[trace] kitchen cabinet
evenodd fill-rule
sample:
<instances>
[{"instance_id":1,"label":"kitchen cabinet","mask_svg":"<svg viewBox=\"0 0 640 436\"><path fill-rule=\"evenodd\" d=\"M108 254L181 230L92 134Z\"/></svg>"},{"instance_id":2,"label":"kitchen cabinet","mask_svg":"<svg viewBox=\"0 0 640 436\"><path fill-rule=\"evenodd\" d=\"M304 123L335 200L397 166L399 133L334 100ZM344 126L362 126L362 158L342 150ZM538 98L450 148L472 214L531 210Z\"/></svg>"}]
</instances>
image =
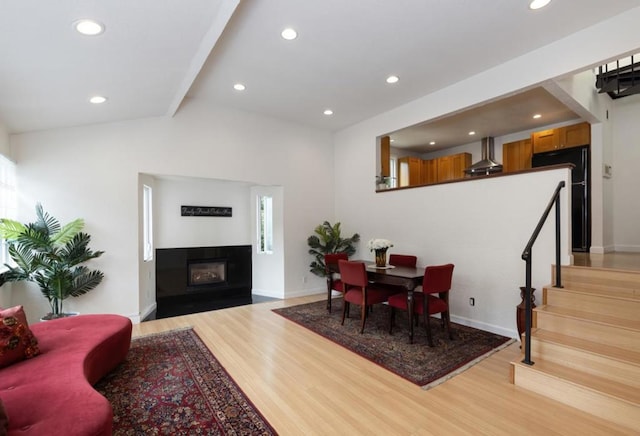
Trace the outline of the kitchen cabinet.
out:
<instances>
[{"instance_id":1,"label":"kitchen cabinet","mask_svg":"<svg viewBox=\"0 0 640 436\"><path fill-rule=\"evenodd\" d=\"M381 177L391 177L390 164L390 136L383 136L380 140L380 147Z\"/></svg>"},{"instance_id":2,"label":"kitchen cabinet","mask_svg":"<svg viewBox=\"0 0 640 436\"><path fill-rule=\"evenodd\" d=\"M422 170L422 159L415 157L404 157L399 159L399 172L400 186L411 186L420 185L422 182L421 172Z\"/></svg>"},{"instance_id":3,"label":"kitchen cabinet","mask_svg":"<svg viewBox=\"0 0 640 436\"><path fill-rule=\"evenodd\" d=\"M590 144L590 124L586 122L560 128L561 132L560 138L561 138L560 148L577 147Z\"/></svg>"},{"instance_id":4,"label":"kitchen cabinet","mask_svg":"<svg viewBox=\"0 0 640 436\"><path fill-rule=\"evenodd\" d=\"M533 153L540 153L565 148L576 147L590 144L590 124L586 122L554 129L550 129L532 133L531 138L533 146Z\"/></svg>"},{"instance_id":5,"label":"kitchen cabinet","mask_svg":"<svg viewBox=\"0 0 640 436\"><path fill-rule=\"evenodd\" d=\"M511 172L529 169L532 167L532 160L533 148L531 138L521 140L503 144L503 172Z\"/></svg>"},{"instance_id":6,"label":"kitchen cabinet","mask_svg":"<svg viewBox=\"0 0 640 436\"><path fill-rule=\"evenodd\" d=\"M422 163L422 173L421 171L422 184L430 184L438 182L438 163L437 159L430 159L428 160L423 160Z\"/></svg>"},{"instance_id":7,"label":"kitchen cabinet","mask_svg":"<svg viewBox=\"0 0 640 436\"><path fill-rule=\"evenodd\" d=\"M460 153L458 154L445 156L437 158L437 169L438 177L437 175L438 182L460 179L465 177L464 170L470 166L472 157L470 153Z\"/></svg>"}]
</instances>

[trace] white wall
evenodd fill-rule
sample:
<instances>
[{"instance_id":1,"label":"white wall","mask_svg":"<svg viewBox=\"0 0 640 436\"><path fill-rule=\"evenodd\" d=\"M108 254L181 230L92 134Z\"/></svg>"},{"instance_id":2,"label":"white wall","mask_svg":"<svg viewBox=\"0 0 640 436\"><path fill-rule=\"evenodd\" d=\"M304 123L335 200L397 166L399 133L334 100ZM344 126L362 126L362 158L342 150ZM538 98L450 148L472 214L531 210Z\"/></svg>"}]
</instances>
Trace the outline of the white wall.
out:
<instances>
[{"instance_id":1,"label":"white wall","mask_svg":"<svg viewBox=\"0 0 640 436\"><path fill-rule=\"evenodd\" d=\"M283 203L285 295L316 292L324 288L324 280L312 276L303 284L301 277L308 274L307 238L317 223L333 217L333 166L330 135L325 132L249 113L221 108L189 99L174 118L156 118L16 135L11 138L18 169L20 219L32 219L34 203L41 201L47 210L62 221L83 217L87 224L86 229L92 236L92 248L107 251L90 265L105 272L105 279L99 288L81 297L68 300L67 308L85 313L106 312L120 313L136 319L141 316L139 280L139 173L242 181L262 185L283 186L285 198ZM29 292L13 292L13 302L28 306L27 311L36 317L45 312L46 305L35 287Z\"/></svg>"},{"instance_id":2,"label":"white wall","mask_svg":"<svg viewBox=\"0 0 640 436\"><path fill-rule=\"evenodd\" d=\"M240 245L252 245L250 223L251 212L250 195L250 185L246 183L196 178L173 178L156 177L154 193L154 232L156 248L171 248ZM232 217L182 217L180 209L182 205L232 207Z\"/></svg>"},{"instance_id":3,"label":"white wall","mask_svg":"<svg viewBox=\"0 0 640 436\"><path fill-rule=\"evenodd\" d=\"M638 176L638 168L640 164L640 94L615 100L613 119L614 126L613 141L613 176L610 180L613 185L614 229L614 242L616 251L627 251L640 252L640 200Z\"/></svg>"},{"instance_id":4,"label":"white wall","mask_svg":"<svg viewBox=\"0 0 640 436\"><path fill-rule=\"evenodd\" d=\"M6 127L0 119L0 154L1 154L8 158L11 158L10 149L9 135L7 131Z\"/></svg>"}]
</instances>

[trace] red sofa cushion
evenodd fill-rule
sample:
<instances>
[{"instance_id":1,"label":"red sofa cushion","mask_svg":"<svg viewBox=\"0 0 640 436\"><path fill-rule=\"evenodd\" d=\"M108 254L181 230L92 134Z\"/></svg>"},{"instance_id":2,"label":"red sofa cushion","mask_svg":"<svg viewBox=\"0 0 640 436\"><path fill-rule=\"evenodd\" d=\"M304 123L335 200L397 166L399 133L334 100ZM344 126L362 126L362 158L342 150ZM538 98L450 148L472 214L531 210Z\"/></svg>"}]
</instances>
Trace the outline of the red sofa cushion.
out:
<instances>
[{"instance_id":1,"label":"red sofa cushion","mask_svg":"<svg viewBox=\"0 0 640 436\"><path fill-rule=\"evenodd\" d=\"M36 356L39 352L38 344L36 339L30 329L22 306L17 306L7 309L0 309L0 368L8 366L15 362Z\"/></svg>"},{"instance_id":2,"label":"red sofa cushion","mask_svg":"<svg viewBox=\"0 0 640 436\"><path fill-rule=\"evenodd\" d=\"M75 435L111 435L113 415L110 403L91 386L125 359L130 346L132 325L128 318L117 315L80 315L71 317L36 323L30 327L38 339L41 354L33 358L16 363L0 370L0 392L9 420L9 435L41 435L53 433Z\"/></svg>"}]
</instances>

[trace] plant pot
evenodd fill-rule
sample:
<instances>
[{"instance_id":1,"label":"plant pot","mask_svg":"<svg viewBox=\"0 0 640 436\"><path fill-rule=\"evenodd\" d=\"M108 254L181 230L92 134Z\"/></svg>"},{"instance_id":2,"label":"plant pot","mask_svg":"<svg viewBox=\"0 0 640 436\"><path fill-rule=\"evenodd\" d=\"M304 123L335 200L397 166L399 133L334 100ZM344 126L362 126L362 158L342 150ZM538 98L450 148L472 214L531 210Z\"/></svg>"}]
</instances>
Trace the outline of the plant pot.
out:
<instances>
[{"instance_id":1,"label":"plant pot","mask_svg":"<svg viewBox=\"0 0 640 436\"><path fill-rule=\"evenodd\" d=\"M56 315L52 313L48 313L44 316L40 318L40 321L48 321L56 319L65 318L67 317L76 316L80 314L79 312L66 312L68 313L63 313Z\"/></svg>"}]
</instances>

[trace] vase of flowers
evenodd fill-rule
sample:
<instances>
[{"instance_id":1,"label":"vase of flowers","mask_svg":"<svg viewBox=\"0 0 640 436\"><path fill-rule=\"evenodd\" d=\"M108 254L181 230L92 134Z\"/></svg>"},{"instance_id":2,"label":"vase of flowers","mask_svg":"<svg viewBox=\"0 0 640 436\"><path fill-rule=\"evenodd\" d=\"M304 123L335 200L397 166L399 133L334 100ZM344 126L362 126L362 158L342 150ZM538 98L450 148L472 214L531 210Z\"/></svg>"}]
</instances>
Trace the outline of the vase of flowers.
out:
<instances>
[{"instance_id":1,"label":"vase of flowers","mask_svg":"<svg viewBox=\"0 0 640 436\"><path fill-rule=\"evenodd\" d=\"M386 239L371 239L368 243L368 247L371 251L375 252L375 258L376 266L381 268L386 266L387 262L386 261L387 257L386 256L388 248L392 247L393 243Z\"/></svg>"}]
</instances>

